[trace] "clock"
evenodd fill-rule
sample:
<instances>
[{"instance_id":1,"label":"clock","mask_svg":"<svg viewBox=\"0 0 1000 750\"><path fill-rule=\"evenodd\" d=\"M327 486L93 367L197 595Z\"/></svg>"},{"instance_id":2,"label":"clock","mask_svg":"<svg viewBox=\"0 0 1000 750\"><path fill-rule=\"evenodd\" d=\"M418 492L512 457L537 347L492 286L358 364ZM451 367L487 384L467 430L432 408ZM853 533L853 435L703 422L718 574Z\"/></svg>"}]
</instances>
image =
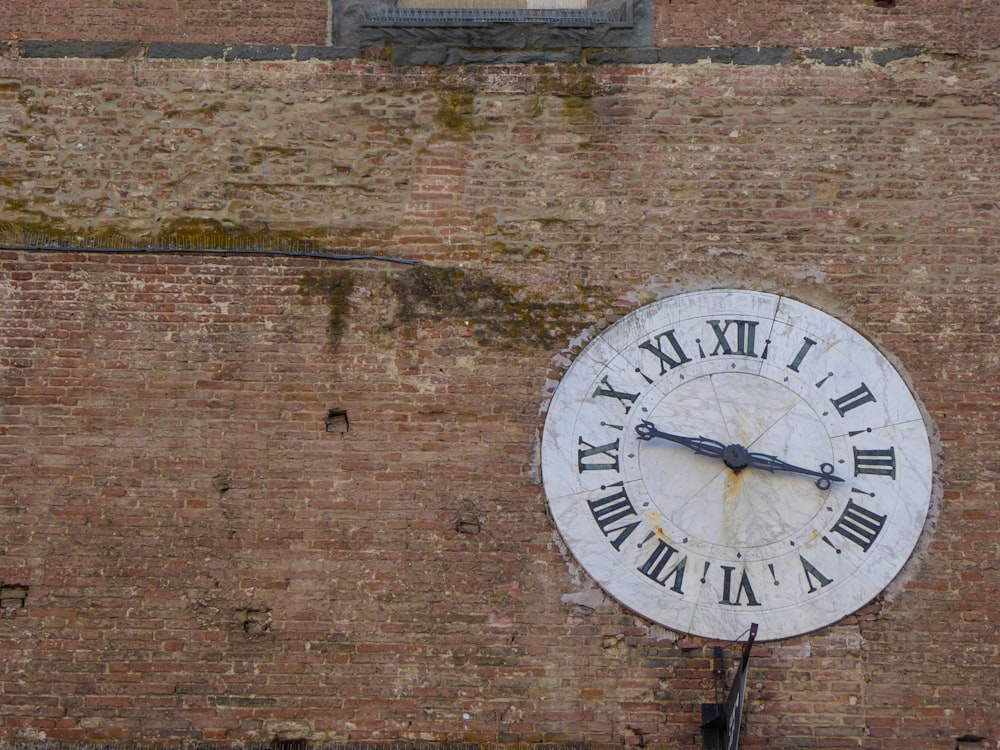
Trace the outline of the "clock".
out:
<instances>
[{"instance_id":1,"label":"clock","mask_svg":"<svg viewBox=\"0 0 1000 750\"><path fill-rule=\"evenodd\" d=\"M554 391L545 420L541 445L542 479L552 519L576 560L606 592L636 613L675 631L721 640L743 640L757 622L760 640L782 639L826 627L868 603L898 575L921 536L931 499L933 463L927 427L908 385L883 354L859 333L823 311L783 296L744 290L717 290L676 295L635 310L596 336L577 356Z\"/></svg>"}]
</instances>

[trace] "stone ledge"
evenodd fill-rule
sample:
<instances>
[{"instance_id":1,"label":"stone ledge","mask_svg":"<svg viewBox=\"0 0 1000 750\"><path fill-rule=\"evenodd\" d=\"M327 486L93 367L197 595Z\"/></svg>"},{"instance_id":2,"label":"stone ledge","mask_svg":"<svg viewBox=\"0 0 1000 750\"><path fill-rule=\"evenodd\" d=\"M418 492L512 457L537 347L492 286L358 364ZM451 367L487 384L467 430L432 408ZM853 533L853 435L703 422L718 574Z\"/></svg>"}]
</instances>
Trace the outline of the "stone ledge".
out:
<instances>
[{"instance_id":1,"label":"stone ledge","mask_svg":"<svg viewBox=\"0 0 1000 750\"><path fill-rule=\"evenodd\" d=\"M136 42L90 41L51 41L25 40L14 44L19 51L21 56L27 58L83 58L106 59L121 59L139 57L144 53L144 45Z\"/></svg>"},{"instance_id":2,"label":"stone ledge","mask_svg":"<svg viewBox=\"0 0 1000 750\"><path fill-rule=\"evenodd\" d=\"M182 742L166 743L159 741L155 743L156 750L168 750L172 748L188 750L303 750L506 750L622 750L621 743L569 742L446 742L396 740L374 741L321 741L313 742L306 739L283 739L268 741L256 741L216 743L210 742ZM0 750L140 750L155 747L144 745L142 740L129 741L79 740L72 741L60 740L0 740Z\"/></svg>"},{"instance_id":3,"label":"stone ledge","mask_svg":"<svg viewBox=\"0 0 1000 750\"><path fill-rule=\"evenodd\" d=\"M854 49L821 48L817 49L797 49L790 47L629 47L617 48L569 47L561 49L526 49L486 50L445 45L399 45L391 48L390 57L392 64L399 67L422 66L572 64L615 65L687 65L705 62L716 64L755 66L779 65L800 58L830 67L860 65L866 58L878 66L923 54L922 50L912 49L869 50L867 54ZM26 40L18 42L0 42L0 56L34 59L101 59L212 60L226 62L299 61L315 60L330 61L361 58L363 51L356 47L308 45L235 45L90 41L52 41Z\"/></svg>"},{"instance_id":4,"label":"stone ledge","mask_svg":"<svg viewBox=\"0 0 1000 750\"><path fill-rule=\"evenodd\" d=\"M826 48L828 49L816 49L808 50L803 53L804 57L828 66L836 66L855 65L860 64L863 60L863 55L854 50L848 49Z\"/></svg>"},{"instance_id":5,"label":"stone ledge","mask_svg":"<svg viewBox=\"0 0 1000 750\"><path fill-rule=\"evenodd\" d=\"M150 43L146 51L146 57L150 59L176 59L185 60L214 59L219 60L225 58L226 45L204 44L188 44Z\"/></svg>"},{"instance_id":6,"label":"stone ledge","mask_svg":"<svg viewBox=\"0 0 1000 750\"><path fill-rule=\"evenodd\" d=\"M529 50L489 51L474 49L427 47L393 47L392 52L392 64L399 67L412 66L453 66L479 64L484 65L527 65L560 63L567 64L579 64L582 60L582 53L581 49L557 50Z\"/></svg>"}]
</instances>

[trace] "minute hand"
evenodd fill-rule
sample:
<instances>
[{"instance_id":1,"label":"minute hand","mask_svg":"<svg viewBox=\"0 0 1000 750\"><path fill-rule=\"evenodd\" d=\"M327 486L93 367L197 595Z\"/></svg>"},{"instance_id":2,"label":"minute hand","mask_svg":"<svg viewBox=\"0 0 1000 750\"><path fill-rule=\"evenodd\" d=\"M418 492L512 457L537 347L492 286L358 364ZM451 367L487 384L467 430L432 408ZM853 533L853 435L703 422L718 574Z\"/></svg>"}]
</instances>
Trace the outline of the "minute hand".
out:
<instances>
[{"instance_id":1,"label":"minute hand","mask_svg":"<svg viewBox=\"0 0 1000 750\"><path fill-rule=\"evenodd\" d=\"M794 473L817 478L816 484L818 488L824 490L829 488L831 482L840 482L845 481L833 474L834 466L829 463L822 463L819 471L793 465L775 456L761 453L752 453L747 453L748 466L773 472L778 471L790 473Z\"/></svg>"},{"instance_id":2,"label":"minute hand","mask_svg":"<svg viewBox=\"0 0 1000 750\"><path fill-rule=\"evenodd\" d=\"M648 441L655 437L667 440L684 446L692 450L697 454L720 458L723 454L726 446L718 441L701 436L697 438L677 435L665 432L659 429L651 421L645 420L635 427L636 433L640 439Z\"/></svg>"}]
</instances>

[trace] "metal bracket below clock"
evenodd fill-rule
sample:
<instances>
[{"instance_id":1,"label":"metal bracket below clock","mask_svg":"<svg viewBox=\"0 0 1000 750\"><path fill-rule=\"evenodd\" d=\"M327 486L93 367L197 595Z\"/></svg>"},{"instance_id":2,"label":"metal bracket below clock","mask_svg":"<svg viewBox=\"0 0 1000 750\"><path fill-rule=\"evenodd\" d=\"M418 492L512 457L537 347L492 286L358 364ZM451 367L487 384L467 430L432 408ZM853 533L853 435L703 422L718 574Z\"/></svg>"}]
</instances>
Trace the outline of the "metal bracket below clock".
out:
<instances>
[{"instance_id":1,"label":"metal bracket below clock","mask_svg":"<svg viewBox=\"0 0 1000 750\"><path fill-rule=\"evenodd\" d=\"M725 702L718 702L718 697L724 690L725 675L724 650L721 646L715 646L713 654L714 658L713 673L716 685L716 703L702 703L702 750L738 750L740 729L745 700L749 659L752 647L757 636L758 624L754 623L750 627L748 638L743 648L740 666L734 679Z\"/></svg>"}]
</instances>

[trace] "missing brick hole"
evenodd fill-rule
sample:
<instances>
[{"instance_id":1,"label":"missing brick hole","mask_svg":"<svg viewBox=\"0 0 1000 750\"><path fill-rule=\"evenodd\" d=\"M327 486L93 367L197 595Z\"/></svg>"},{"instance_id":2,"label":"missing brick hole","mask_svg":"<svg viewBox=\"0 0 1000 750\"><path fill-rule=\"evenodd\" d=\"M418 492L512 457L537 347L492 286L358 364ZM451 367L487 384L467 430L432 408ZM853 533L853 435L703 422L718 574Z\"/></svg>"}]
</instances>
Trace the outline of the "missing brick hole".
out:
<instances>
[{"instance_id":1,"label":"missing brick hole","mask_svg":"<svg viewBox=\"0 0 1000 750\"><path fill-rule=\"evenodd\" d=\"M243 631L249 635L260 635L269 631L271 627L271 610L239 610L237 614L238 619L242 621Z\"/></svg>"},{"instance_id":2,"label":"missing brick hole","mask_svg":"<svg viewBox=\"0 0 1000 750\"><path fill-rule=\"evenodd\" d=\"M477 534L483 530L483 519L475 513L475 508L471 507L465 509L459 517L455 519L455 530L460 534Z\"/></svg>"},{"instance_id":3,"label":"missing brick hole","mask_svg":"<svg viewBox=\"0 0 1000 750\"><path fill-rule=\"evenodd\" d=\"M475 501L468 502L454 522L454 527L457 532L461 534L479 534L482 530L483 522L483 518L478 515Z\"/></svg>"},{"instance_id":4,"label":"missing brick hole","mask_svg":"<svg viewBox=\"0 0 1000 750\"><path fill-rule=\"evenodd\" d=\"M349 430L349 420L346 410L336 409L332 409L328 411L325 421L326 432L346 434Z\"/></svg>"},{"instance_id":5,"label":"missing brick hole","mask_svg":"<svg viewBox=\"0 0 1000 750\"><path fill-rule=\"evenodd\" d=\"M214 476L212 480L212 488L221 495L228 491L231 487L232 477L227 473L221 473Z\"/></svg>"},{"instance_id":6,"label":"missing brick hole","mask_svg":"<svg viewBox=\"0 0 1000 750\"><path fill-rule=\"evenodd\" d=\"M4 584L0 586L0 608L7 609L11 609L24 608L29 589L28 585Z\"/></svg>"},{"instance_id":7,"label":"missing brick hole","mask_svg":"<svg viewBox=\"0 0 1000 750\"><path fill-rule=\"evenodd\" d=\"M481 532L481 522L477 519L467 519L459 518L455 524L455 529L458 533L467 534L477 534Z\"/></svg>"},{"instance_id":8,"label":"missing brick hole","mask_svg":"<svg viewBox=\"0 0 1000 750\"><path fill-rule=\"evenodd\" d=\"M986 741L988 737L974 734L965 734L956 738L956 742L960 745L964 743L973 743L977 744Z\"/></svg>"}]
</instances>

